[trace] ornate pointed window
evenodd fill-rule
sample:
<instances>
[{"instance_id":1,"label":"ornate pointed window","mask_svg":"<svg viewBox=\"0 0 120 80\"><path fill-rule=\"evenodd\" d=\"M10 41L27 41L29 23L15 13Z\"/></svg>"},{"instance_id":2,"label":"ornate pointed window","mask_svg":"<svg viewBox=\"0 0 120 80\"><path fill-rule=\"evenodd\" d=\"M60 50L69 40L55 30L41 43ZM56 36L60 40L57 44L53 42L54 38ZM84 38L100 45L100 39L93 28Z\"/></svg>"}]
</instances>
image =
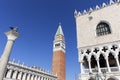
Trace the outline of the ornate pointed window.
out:
<instances>
[{"instance_id":1,"label":"ornate pointed window","mask_svg":"<svg viewBox=\"0 0 120 80\"><path fill-rule=\"evenodd\" d=\"M96 32L97 36L108 35L106 34L111 34L110 26L106 23L105 22L101 22L97 25Z\"/></svg>"}]
</instances>

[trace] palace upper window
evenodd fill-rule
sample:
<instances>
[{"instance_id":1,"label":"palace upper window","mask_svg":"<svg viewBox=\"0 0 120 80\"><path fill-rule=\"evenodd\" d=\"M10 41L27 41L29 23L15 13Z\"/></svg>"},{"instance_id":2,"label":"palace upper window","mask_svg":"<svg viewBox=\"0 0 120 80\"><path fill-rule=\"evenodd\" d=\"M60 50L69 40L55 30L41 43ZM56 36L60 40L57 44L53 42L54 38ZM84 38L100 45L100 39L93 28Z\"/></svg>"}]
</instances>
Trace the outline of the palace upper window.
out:
<instances>
[{"instance_id":1,"label":"palace upper window","mask_svg":"<svg viewBox=\"0 0 120 80\"><path fill-rule=\"evenodd\" d=\"M110 27L107 23L103 22L101 22L97 25L96 32L97 36L99 36L106 35L111 33Z\"/></svg>"}]
</instances>

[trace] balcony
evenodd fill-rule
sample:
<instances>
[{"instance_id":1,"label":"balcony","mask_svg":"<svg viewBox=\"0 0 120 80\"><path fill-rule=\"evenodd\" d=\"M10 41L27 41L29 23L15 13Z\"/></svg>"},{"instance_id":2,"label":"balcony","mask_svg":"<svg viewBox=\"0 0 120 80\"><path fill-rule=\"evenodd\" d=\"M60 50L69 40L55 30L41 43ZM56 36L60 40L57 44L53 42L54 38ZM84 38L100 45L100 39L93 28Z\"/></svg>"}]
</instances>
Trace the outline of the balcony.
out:
<instances>
[{"instance_id":1,"label":"balcony","mask_svg":"<svg viewBox=\"0 0 120 80\"><path fill-rule=\"evenodd\" d=\"M119 68L117 67L110 67L111 72L119 72ZM100 68L101 70L101 72L108 72L107 66L106 68ZM89 69L83 69L83 73L88 73L86 74L90 73L90 70ZM92 72L95 73L99 72L98 71L98 69L94 68L92 68Z\"/></svg>"}]
</instances>

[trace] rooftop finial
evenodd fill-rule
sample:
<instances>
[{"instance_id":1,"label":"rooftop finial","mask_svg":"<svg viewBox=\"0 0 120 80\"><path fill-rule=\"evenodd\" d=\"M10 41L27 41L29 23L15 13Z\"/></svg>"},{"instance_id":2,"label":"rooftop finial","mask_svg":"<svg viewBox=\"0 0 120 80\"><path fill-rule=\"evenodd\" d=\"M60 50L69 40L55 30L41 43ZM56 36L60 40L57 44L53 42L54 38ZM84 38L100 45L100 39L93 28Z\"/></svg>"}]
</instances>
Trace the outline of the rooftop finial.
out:
<instances>
[{"instance_id":1,"label":"rooftop finial","mask_svg":"<svg viewBox=\"0 0 120 80\"><path fill-rule=\"evenodd\" d=\"M14 57L12 61L14 64L15 60Z\"/></svg>"},{"instance_id":2,"label":"rooftop finial","mask_svg":"<svg viewBox=\"0 0 120 80\"><path fill-rule=\"evenodd\" d=\"M62 27L60 21L59 24L58 29L55 36L60 35L64 35L62 29Z\"/></svg>"},{"instance_id":3,"label":"rooftop finial","mask_svg":"<svg viewBox=\"0 0 120 80\"><path fill-rule=\"evenodd\" d=\"M120 0L118 0L116 1L120 3Z\"/></svg>"},{"instance_id":4,"label":"rooftop finial","mask_svg":"<svg viewBox=\"0 0 120 80\"><path fill-rule=\"evenodd\" d=\"M90 7L89 12L89 14L94 10Z\"/></svg>"},{"instance_id":5,"label":"rooftop finial","mask_svg":"<svg viewBox=\"0 0 120 80\"><path fill-rule=\"evenodd\" d=\"M78 12L78 16L82 15L81 14L81 12Z\"/></svg>"},{"instance_id":6,"label":"rooftop finial","mask_svg":"<svg viewBox=\"0 0 120 80\"><path fill-rule=\"evenodd\" d=\"M22 62L22 65L24 65L24 62Z\"/></svg>"},{"instance_id":7,"label":"rooftop finial","mask_svg":"<svg viewBox=\"0 0 120 80\"><path fill-rule=\"evenodd\" d=\"M61 26L61 22L59 22L59 26Z\"/></svg>"},{"instance_id":8,"label":"rooftop finial","mask_svg":"<svg viewBox=\"0 0 120 80\"><path fill-rule=\"evenodd\" d=\"M115 3L114 2L113 0L110 0L110 5Z\"/></svg>"},{"instance_id":9,"label":"rooftop finial","mask_svg":"<svg viewBox=\"0 0 120 80\"><path fill-rule=\"evenodd\" d=\"M83 14L87 14L87 11L85 10L84 9Z\"/></svg>"},{"instance_id":10,"label":"rooftop finial","mask_svg":"<svg viewBox=\"0 0 120 80\"><path fill-rule=\"evenodd\" d=\"M105 2L104 4L103 2L102 7L106 7L107 6Z\"/></svg>"},{"instance_id":11,"label":"rooftop finial","mask_svg":"<svg viewBox=\"0 0 120 80\"><path fill-rule=\"evenodd\" d=\"M96 6L96 10L100 9L100 8L97 4Z\"/></svg>"},{"instance_id":12,"label":"rooftop finial","mask_svg":"<svg viewBox=\"0 0 120 80\"><path fill-rule=\"evenodd\" d=\"M78 14L78 13L76 9L75 8L74 14L75 18Z\"/></svg>"},{"instance_id":13,"label":"rooftop finial","mask_svg":"<svg viewBox=\"0 0 120 80\"><path fill-rule=\"evenodd\" d=\"M18 60L18 64L20 64L20 60Z\"/></svg>"}]
</instances>

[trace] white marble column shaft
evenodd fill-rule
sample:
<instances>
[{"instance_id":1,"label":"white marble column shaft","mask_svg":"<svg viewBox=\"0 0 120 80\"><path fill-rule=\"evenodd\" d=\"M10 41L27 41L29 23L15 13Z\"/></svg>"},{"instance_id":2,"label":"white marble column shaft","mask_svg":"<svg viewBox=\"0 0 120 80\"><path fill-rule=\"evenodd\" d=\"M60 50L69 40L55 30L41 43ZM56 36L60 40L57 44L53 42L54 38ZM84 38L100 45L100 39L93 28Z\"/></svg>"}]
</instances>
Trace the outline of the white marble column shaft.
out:
<instances>
[{"instance_id":1,"label":"white marble column shaft","mask_svg":"<svg viewBox=\"0 0 120 80\"><path fill-rule=\"evenodd\" d=\"M90 73L92 73L91 64L91 60L88 61Z\"/></svg>"},{"instance_id":2,"label":"white marble column shaft","mask_svg":"<svg viewBox=\"0 0 120 80\"><path fill-rule=\"evenodd\" d=\"M12 48L13 44L13 43L15 40L19 35L17 32L16 28L14 28L9 31L4 34L6 35L8 40L3 53L0 60L0 80L2 80L4 76L6 67L7 67L7 65Z\"/></svg>"},{"instance_id":3,"label":"white marble column shaft","mask_svg":"<svg viewBox=\"0 0 120 80\"><path fill-rule=\"evenodd\" d=\"M24 73L22 79L22 80L26 80L27 78L27 73Z\"/></svg>"},{"instance_id":4,"label":"white marble column shaft","mask_svg":"<svg viewBox=\"0 0 120 80\"><path fill-rule=\"evenodd\" d=\"M22 75L23 73L21 71L18 75L17 79L21 80L22 79Z\"/></svg>"},{"instance_id":5,"label":"white marble column shaft","mask_svg":"<svg viewBox=\"0 0 120 80\"><path fill-rule=\"evenodd\" d=\"M7 72L6 78L11 78L12 74L12 69L8 69L10 70Z\"/></svg>"},{"instance_id":6,"label":"white marble column shaft","mask_svg":"<svg viewBox=\"0 0 120 80\"><path fill-rule=\"evenodd\" d=\"M17 72L17 70L13 73L12 77L13 79L17 79L18 70Z\"/></svg>"},{"instance_id":7,"label":"white marble column shaft","mask_svg":"<svg viewBox=\"0 0 120 80\"><path fill-rule=\"evenodd\" d=\"M30 77L32 75L28 74L27 79L27 80L31 80Z\"/></svg>"},{"instance_id":8,"label":"white marble column shaft","mask_svg":"<svg viewBox=\"0 0 120 80\"><path fill-rule=\"evenodd\" d=\"M118 57L114 58L116 59L117 65L117 66L120 72L120 65L118 59Z\"/></svg>"},{"instance_id":9,"label":"white marble column shaft","mask_svg":"<svg viewBox=\"0 0 120 80\"><path fill-rule=\"evenodd\" d=\"M108 72L111 72L110 66L109 65L108 58L106 58L107 68L108 68Z\"/></svg>"},{"instance_id":10,"label":"white marble column shaft","mask_svg":"<svg viewBox=\"0 0 120 80\"><path fill-rule=\"evenodd\" d=\"M0 76L0 80L2 80L5 72L5 69L7 65L9 59L10 53L12 48L13 42L12 40L8 40L4 51L2 56L0 60L0 72L1 72Z\"/></svg>"},{"instance_id":11,"label":"white marble column shaft","mask_svg":"<svg viewBox=\"0 0 120 80\"><path fill-rule=\"evenodd\" d=\"M83 72L83 64L84 63L80 62L80 66L81 70L80 68L82 74Z\"/></svg>"},{"instance_id":12,"label":"white marble column shaft","mask_svg":"<svg viewBox=\"0 0 120 80\"><path fill-rule=\"evenodd\" d=\"M100 64L99 63L99 59L97 59L98 71L100 73L101 73Z\"/></svg>"}]
</instances>

